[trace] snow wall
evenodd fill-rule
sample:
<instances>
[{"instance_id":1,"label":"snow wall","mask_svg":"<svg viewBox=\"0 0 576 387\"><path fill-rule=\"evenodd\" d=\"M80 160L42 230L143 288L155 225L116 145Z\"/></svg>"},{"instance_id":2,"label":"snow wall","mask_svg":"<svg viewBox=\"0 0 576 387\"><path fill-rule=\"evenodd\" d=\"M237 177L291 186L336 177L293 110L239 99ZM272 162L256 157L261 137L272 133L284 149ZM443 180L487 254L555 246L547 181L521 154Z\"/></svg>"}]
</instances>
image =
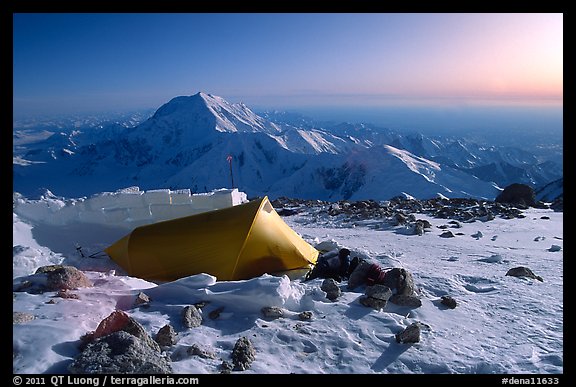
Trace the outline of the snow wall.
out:
<instances>
[{"instance_id":1,"label":"snow wall","mask_svg":"<svg viewBox=\"0 0 576 387\"><path fill-rule=\"evenodd\" d=\"M75 223L89 223L123 227L130 229L143 225L192 215L208 211L234 206L248 201L246 194L235 189L218 189L208 193L192 194L189 189L175 190L163 189L144 191L140 191L138 187L131 187L112 192L103 192L89 198L71 199L63 199L48 195L44 196L39 200L30 200L19 197L14 199L14 211L19 217L40 223L55 225L65 225Z\"/></svg>"}]
</instances>

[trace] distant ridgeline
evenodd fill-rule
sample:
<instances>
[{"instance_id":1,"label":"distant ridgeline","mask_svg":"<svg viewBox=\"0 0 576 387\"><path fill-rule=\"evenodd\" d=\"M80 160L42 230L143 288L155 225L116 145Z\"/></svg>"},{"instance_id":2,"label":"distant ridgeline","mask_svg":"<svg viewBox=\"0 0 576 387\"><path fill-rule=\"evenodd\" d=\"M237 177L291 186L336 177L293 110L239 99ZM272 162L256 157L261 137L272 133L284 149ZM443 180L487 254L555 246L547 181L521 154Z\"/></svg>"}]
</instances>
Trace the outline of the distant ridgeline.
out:
<instances>
[{"instance_id":1,"label":"distant ridgeline","mask_svg":"<svg viewBox=\"0 0 576 387\"><path fill-rule=\"evenodd\" d=\"M131 187L113 192L106 192L95 195L89 198L71 199L62 200L49 193L39 200L29 200L19 196L14 199L14 212L21 218L52 225L64 225L74 223L85 223L102 224L130 228L222 208L228 207L247 202L246 194L235 189L217 189L208 193L192 194L188 188L174 191L163 189L140 191L138 187Z\"/></svg>"}]
</instances>

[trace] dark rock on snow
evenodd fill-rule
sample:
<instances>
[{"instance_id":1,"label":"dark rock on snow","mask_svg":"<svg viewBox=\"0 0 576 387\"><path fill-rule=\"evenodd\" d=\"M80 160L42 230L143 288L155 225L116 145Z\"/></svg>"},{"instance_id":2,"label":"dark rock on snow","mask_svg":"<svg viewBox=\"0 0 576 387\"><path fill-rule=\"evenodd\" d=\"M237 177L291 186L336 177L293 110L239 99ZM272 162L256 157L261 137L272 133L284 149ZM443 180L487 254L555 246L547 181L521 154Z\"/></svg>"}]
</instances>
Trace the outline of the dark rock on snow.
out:
<instances>
[{"instance_id":1,"label":"dark rock on snow","mask_svg":"<svg viewBox=\"0 0 576 387\"><path fill-rule=\"evenodd\" d=\"M255 359L256 352L250 340L245 337L240 337L236 343L233 349L232 355L232 359L234 366L234 370L244 371L250 368L251 364Z\"/></svg>"},{"instance_id":2,"label":"dark rock on snow","mask_svg":"<svg viewBox=\"0 0 576 387\"><path fill-rule=\"evenodd\" d=\"M322 291L326 292L326 296L329 300L333 301L337 299L341 294L341 290L335 280L331 278L327 278L322 282L321 289Z\"/></svg>"},{"instance_id":3,"label":"dark rock on snow","mask_svg":"<svg viewBox=\"0 0 576 387\"><path fill-rule=\"evenodd\" d=\"M519 205L524 207L529 206L536 206L535 194L534 190L529 186L525 184L514 183L508 186L496 197L495 201L499 203L506 203L514 205Z\"/></svg>"},{"instance_id":4,"label":"dark rock on snow","mask_svg":"<svg viewBox=\"0 0 576 387\"><path fill-rule=\"evenodd\" d=\"M312 319L313 313L310 311L304 311L298 314L299 321L309 321Z\"/></svg>"},{"instance_id":5,"label":"dark rock on snow","mask_svg":"<svg viewBox=\"0 0 576 387\"><path fill-rule=\"evenodd\" d=\"M148 304L151 300L149 296L142 292L139 292L134 302L134 306L137 307L139 306Z\"/></svg>"},{"instance_id":6,"label":"dark rock on snow","mask_svg":"<svg viewBox=\"0 0 576 387\"><path fill-rule=\"evenodd\" d=\"M158 350L154 350L142 340L129 333L122 331L118 331L97 339L92 343L88 344L84 350L80 353L68 367L69 372L73 374L166 374L173 372L170 363Z\"/></svg>"},{"instance_id":7,"label":"dark rock on snow","mask_svg":"<svg viewBox=\"0 0 576 387\"><path fill-rule=\"evenodd\" d=\"M182 321L183 325L187 328L192 328L201 326L202 321L202 317L200 313L197 308L193 305L189 305L184 308L182 312Z\"/></svg>"},{"instance_id":8,"label":"dark rock on snow","mask_svg":"<svg viewBox=\"0 0 576 387\"><path fill-rule=\"evenodd\" d=\"M441 304L446 306L451 309L452 309L456 308L457 304L456 300L450 296L442 296L441 299Z\"/></svg>"},{"instance_id":9,"label":"dark rock on snow","mask_svg":"<svg viewBox=\"0 0 576 387\"><path fill-rule=\"evenodd\" d=\"M520 266L522 267L516 267L509 270L506 274L506 276L525 277L532 278L537 280L543 282L543 281L542 277L538 276L533 273L531 269L524 267Z\"/></svg>"},{"instance_id":10,"label":"dark rock on snow","mask_svg":"<svg viewBox=\"0 0 576 387\"><path fill-rule=\"evenodd\" d=\"M397 294L390 297L389 301L396 305L401 306L409 307L413 308L417 308L422 306L422 304L421 300L417 297L413 295L409 295Z\"/></svg>"},{"instance_id":11,"label":"dark rock on snow","mask_svg":"<svg viewBox=\"0 0 576 387\"><path fill-rule=\"evenodd\" d=\"M388 300L392 295L392 291L388 286L376 284L376 285L366 287L365 296L361 297L359 301L362 305L373 308L379 310L384 308Z\"/></svg>"},{"instance_id":12,"label":"dark rock on snow","mask_svg":"<svg viewBox=\"0 0 576 387\"><path fill-rule=\"evenodd\" d=\"M160 346L165 347L171 346L177 343L177 334L173 327L168 324L161 328L156 335L155 340Z\"/></svg>"},{"instance_id":13,"label":"dark rock on snow","mask_svg":"<svg viewBox=\"0 0 576 387\"><path fill-rule=\"evenodd\" d=\"M265 318L271 319L275 319L284 317L284 311L282 308L273 306L274 307L262 307L261 312Z\"/></svg>"},{"instance_id":14,"label":"dark rock on snow","mask_svg":"<svg viewBox=\"0 0 576 387\"><path fill-rule=\"evenodd\" d=\"M413 323L400 332L395 335L396 341L399 343L416 343L420 341L420 332L421 334L420 324L416 323Z\"/></svg>"}]
</instances>

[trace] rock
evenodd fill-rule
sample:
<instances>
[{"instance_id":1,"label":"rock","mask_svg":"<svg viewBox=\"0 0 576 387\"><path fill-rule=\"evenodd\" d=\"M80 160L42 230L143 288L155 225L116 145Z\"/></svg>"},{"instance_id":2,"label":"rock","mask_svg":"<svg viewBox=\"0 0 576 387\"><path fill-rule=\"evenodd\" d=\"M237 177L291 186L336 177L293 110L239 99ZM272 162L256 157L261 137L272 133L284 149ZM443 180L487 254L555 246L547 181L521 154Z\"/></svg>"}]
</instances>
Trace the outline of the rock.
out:
<instances>
[{"instance_id":1,"label":"rock","mask_svg":"<svg viewBox=\"0 0 576 387\"><path fill-rule=\"evenodd\" d=\"M220 314L224 309L224 307L219 307L209 313L209 315L208 315L210 319L214 320L218 318L219 318Z\"/></svg>"},{"instance_id":2,"label":"rock","mask_svg":"<svg viewBox=\"0 0 576 387\"><path fill-rule=\"evenodd\" d=\"M59 297L65 299L78 299L80 298L77 294L73 293L70 292L65 289L63 290L59 290L56 295L56 297Z\"/></svg>"},{"instance_id":3,"label":"rock","mask_svg":"<svg viewBox=\"0 0 576 387\"><path fill-rule=\"evenodd\" d=\"M87 335L84 340L89 342L111 334L115 332L122 331L126 332L141 340L151 348L156 351L160 351L160 348L156 342L147 333L142 325L124 312L118 310L113 312L107 317L100 322L96 330Z\"/></svg>"},{"instance_id":4,"label":"rock","mask_svg":"<svg viewBox=\"0 0 576 387\"><path fill-rule=\"evenodd\" d=\"M387 300L378 299L373 297L362 296L359 300L360 304L364 305L362 306L370 307L377 310L381 310L382 309L386 306Z\"/></svg>"},{"instance_id":5,"label":"rock","mask_svg":"<svg viewBox=\"0 0 576 387\"><path fill-rule=\"evenodd\" d=\"M418 343L420 340L420 335L421 331L419 323L413 323L400 332L395 335L396 341L399 343Z\"/></svg>"},{"instance_id":6,"label":"rock","mask_svg":"<svg viewBox=\"0 0 576 387\"><path fill-rule=\"evenodd\" d=\"M422 236L424 233L424 223L419 220L415 223L414 228L414 232L413 230L414 235Z\"/></svg>"},{"instance_id":7,"label":"rock","mask_svg":"<svg viewBox=\"0 0 576 387\"><path fill-rule=\"evenodd\" d=\"M66 290L75 289L83 287L92 287L93 285L83 272L72 266L62 266L56 267L52 266L44 267L39 268L36 272L47 273L47 281L46 286L48 290Z\"/></svg>"},{"instance_id":8,"label":"rock","mask_svg":"<svg viewBox=\"0 0 576 387\"><path fill-rule=\"evenodd\" d=\"M386 272L385 276L382 284L389 287L392 290L393 294L404 295L410 296L414 294L415 287L413 279L411 273L406 270L402 268L394 268Z\"/></svg>"},{"instance_id":9,"label":"rock","mask_svg":"<svg viewBox=\"0 0 576 387\"><path fill-rule=\"evenodd\" d=\"M329 300L333 301L337 299L341 294L341 290L335 280L331 278L326 278L323 282L321 286L321 290L325 292L326 292L326 296Z\"/></svg>"},{"instance_id":10,"label":"rock","mask_svg":"<svg viewBox=\"0 0 576 387\"><path fill-rule=\"evenodd\" d=\"M278 307L273 306L271 307L262 307L261 312L265 318L271 319L275 319L284 317L284 311L283 309Z\"/></svg>"},{"instance_id":11,"label":"rock","mask_svg":"<svg viewBox=\"0 0 576 387\"><path fill-rule=\"evenodd\" d=\"M139 292L134 302L134 306L136 307L147 304L151 301L150 297L145 294L146 293L140 292Z\"/></svg>"},{"instance_id":12,"label":"rock","mask_svg":"<svg viewBox=\"0 0 576 387\"><path fill-rule=\"evenodd\" d=\"M35 316L32 314L24 312L19 312L13 311L13 325L16 324L20 324L25 323L31 321L35 319Z\"/></svg>"},{"instance_id":13,"label":"rock","mask_svg":"<svg viewBox=\"0 0 576 387\"><path fill-rule=\"evenodd\" d=\"M445 238L451 238L455 237L455 236L452 232L448 230L449 231L446 231L439 235L440 237Z\"/></svg>"},{"instance_id":14,"label":"rock","mask_svg":"<svg viewBox=\"0 0 576 387\"><path fill-rule=\"evenodd\" d=\"M367 286L364 294L368 297L370 297L386 301L392 296L392 292L390 288L389 287L384 285L376 284L377 285Z\"/></svg>"},{"instance_id":15,"label":"rock","mask_svg":"<svg viewBox=\"0 0 576 387\"><path fill-rule=\"evenodd\" d=\"M389 301L395 304L395 305L416 308L422 306L422 304L421 300L417 297L412 295L407 295L397 294L390 297Z\"/></svg>"},{"instance_id":16,"label":"rock","mask_svg":"<svg viewBox=\"0 0 576 387\"><path fill-rule=\"evenodd\" d=\"M452 224L451 228L461 228L462 226L458 221L452 220L447 223Z\"/></svg>"},{"instance_id":17,"label":"rock","mask_svg":"<svg viewBox=\"0 0 576 387\"><path fill-rule=\"evenodd\" d=\"M227 361L223 361L221 365L220 366L220 373L223 374L230 374L233 369L234 369L234 365L231 363Z\"/></svg>"},{"instance_id":18,"label":"rock","mask_svg":"<svg viewBox=\"0 0 576 387\"><path fill-rule=\"evenodd\" d=\"M312 319L313 313L310 311L304 311L298 314L298 316L299 320L304 321L308 321Z\"/></svg>"},{"instance_id":19,"label":"rock","mask_svg":"<svg viewBox=\"0 0 576 387\"><path fill-rule=\"evenodd\" d=\"M477 239L479 239L483 237L483 233L480 231L475 232L477 233L470 235L473 237Z\"/></svg>"},{"instance_id":20,"label":"rock","mask_svg":"<svg viewBox=\"0 0 576 387\"><path fill-rule=\"evenodd\" d=\"M526 267L517 267L510 269L506 274L506 276L525 277L532 278L537 280L543 282L543 281L542 277L535 275L532 271L532 270Z\"/></svg>"},{"instance_id":21,"label":"rock","mask_svg":"<svg viewBox=\"0 0 576 387\"><path fill-rule=\"evenodd\" d=\"M183 325L187 328L192 328L201 326L202 321L202 317L200 313L197 308L193 305L189 305L184 308L182 312L182 321Z\"/></svg>"},{"instance_id":22,"label":"rock","mask_svg":"<svg viewBox=\"0 0 576 387\"><path fill-rule=\"evenodd\" d=\"M496 197L495 202L501 203L505 203L514 205L527 206L536 206L535 196L535 192L529 185L515 183L508 186Z\"/></svg>"},{"instance_id":23,"label":"rock","mask_svg":"<svg viewBox=\"0 0 576 387\"><path fill-rule=\"evenodd\" d=\"M191 346L186 350L189 355L194 356L198 356L202 358L209 359L215 359L216 357L215 353L206 349L200 347L196 344L194 344Z\"/></svg>"},{"instance_id":24,"label":"rock","mask_svg":"<svg viewBox=\"0 0 576 387\"><path fill-rule=\"evenodd\" d=\"M161 347L168 347L176 344L177 340L177 334L173 327L168 324L161 328L156 335L155 340Z\"/></svg>"},{"instance_id":25,"label":"rock","mask_svg":"<svg viewBox=\"0 0 576 387\"><path fill-rule=\"evenodd\" d=\"M250 368L251 364L255 359L256 352L250 340L245 337L241 337L235 344L232 354L232 359L234 366L234 370L244 371Z\"/></svg>"},{"instance_id":26,"label":"rock","mask_svg":"<svg viewBox=\"0 0 576 387\"><path fill-rule=\"evenodd\" d=\"M451 309L452 309L456 308L457 304L456 300L450 296L442 296L441 299L441 303Z\"/></svg>"},{"instance_id":27,"label":"rock","mask_svg":"<svg viewBox=\"0 0 576 387\"><path fill-rule=\"evenodd\" d=\"M404 215L400 213L396 213L394 217L393 218L393 224L396 226L404 225L406 222L407 221L405 216Z\"/></svg>"},{"instance_id":28,"label":"rock","mask_svg":"<svg viewBox=\"0 0 576 387\"><path fill-rule=\"evenodd\" d=\"M553 244L548 250L550 252L557 252L562 250L562 247L558 245Z\"/></svg>"},{"instance_id":29,"label":"rock","mask_svg":"<svg viewBox=\"0 0 576 387\"><path fill-rule=\"evenodd\" d=\"M154 350L142 340L124 331L118 331L104 336L89 344L83 350L68 367L68 371L73 374L168 374L173 372L169 361L161 354L159 350Z\"/></svg>"}]
</instances>

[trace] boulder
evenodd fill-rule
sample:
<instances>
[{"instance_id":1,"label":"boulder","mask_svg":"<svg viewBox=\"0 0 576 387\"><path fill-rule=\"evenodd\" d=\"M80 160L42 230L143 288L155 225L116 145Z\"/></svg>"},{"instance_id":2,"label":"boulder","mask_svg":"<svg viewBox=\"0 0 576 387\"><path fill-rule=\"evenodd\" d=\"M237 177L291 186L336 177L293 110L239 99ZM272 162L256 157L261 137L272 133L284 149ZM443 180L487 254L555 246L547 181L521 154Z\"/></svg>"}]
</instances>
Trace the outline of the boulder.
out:
<instances>
[{"instance_id":1,"label":"boulder","mask_svg":"<svg viewBox=\"0 0 576 387\"><path fill-rule=\"evenodd\" d=\"M401 295L410 296L414 295L415 285L411 273L403 268L394 268L388 271L387 271L382 284L389 287L395 295Z\"/></svg>"},{"instance_id":2,"label":"boulder","mask_svg":"<svg viewBox=\"0 0 576 387\"><path fill-rule=\"evenodd\" d=\"M92 287L93 285L83 272L72 266L56 265L50 265L52 266L39 268L36 273L43 273L47 274L47 279L46 286L48 290L66 290L77 289L83 287Z\"/></svg>"},{"instance_id":3,"label":"boulder","mask_svg":"<svg viewBox=\"0 0 576 387\"><path fill-rule=\"evenodd\" d=\"M450 296L442 296L441 299L441 304L446 306L451 309L452 309L456 308L457 304L456 300Z\"/></svg>"},{"instance_id":4,"label":"boulder","mask_svg":"<svg viewBox=\"0 0 576 387\"><path fill-rule=\"evenodd\" d=\"M341 290L335 280L331 278L326 278L323 282L321 286L321 290L325 292L326 292L326 296L329 300L333 301L337 299L341 294Z\"/></svg>"},{"instance_id":5,"label":"boulder","mask_svg":"<svg viewBox=\"0 0 576 387\"><path fill-rule=\"evenodd\" d=\"M243 371L249 369L252 363L255 359L256 352L250 340L246 337L242 337L237 340L233 349L232 355L232 359L234 366L234 370Z\"/></svg>"},{"instance_id":6,"label":"boulder","mask_svg":"<svg viewBox=\"0 0 576 387\"><path fill-rule=\"evenodd\" d=\"M535 194L534 190L529 186L525 184L514 183L504 188L505 189L496 197L495 201L499 203L505 203L514 205L527 206L536 206Z\"/></svg>"},{"instance_id":7,"label":"boulder","mask_svg":"<svg viewBox=\"0 0 576 387\"><path fill-rule=\"evenodd\" d=\"M73 374L168 374L173 372L170 363L158 350L154 350L142 340L129 333L122 331L118 331L102 337L87 345L68 367L68 371Z\"/></svg>"},{"instance_id":8,"label":"boulder","mask_svg":"<svg viewBox=\"0 0 576 387\"><path fill-rule=\"evenodd\" d=\"M202 316L198 310L194 305L189 305L184 308L182 312L182 321L183 325L187 328L192 328L201 326L202 320Z\"/></svg>"},{"instance_id":9,"label":"boulder","mask_svg":"<svg viewBox=\"0 0 576 387\"><path fill-rule=\"evenodd\" d=\"M162 347L168 347L176 344L177 340L177 334L173 327L169 324L162 327L158 332L154 340Z\"/></svg>"},{"instance_id":10,"label":"boulder","mask_svg":"<svg viewBox=\"0 0 576 387\"><path fill-rule=\"evenodd\" d=\"M400 332L395 335L396 341L399 343L418 343L420 340L420 332L421 334L420 324L416 323L413 323Z\"/></svg>"},{"instance_id":11,"label":"boulder","mask_svg":"<svg viewBox=\"0 0 576 387\"><path fill-rule=\"evenodd\" d=\"M107 317L101 321L95 331L88 334L82 338L86 342L91 342L116 332L123 331L128 333L139 339L155 351L160 351L160 347L158 345L145 330L143 326L124 312L118 310L113 312Z\"/></svg>"}]
</instances>

